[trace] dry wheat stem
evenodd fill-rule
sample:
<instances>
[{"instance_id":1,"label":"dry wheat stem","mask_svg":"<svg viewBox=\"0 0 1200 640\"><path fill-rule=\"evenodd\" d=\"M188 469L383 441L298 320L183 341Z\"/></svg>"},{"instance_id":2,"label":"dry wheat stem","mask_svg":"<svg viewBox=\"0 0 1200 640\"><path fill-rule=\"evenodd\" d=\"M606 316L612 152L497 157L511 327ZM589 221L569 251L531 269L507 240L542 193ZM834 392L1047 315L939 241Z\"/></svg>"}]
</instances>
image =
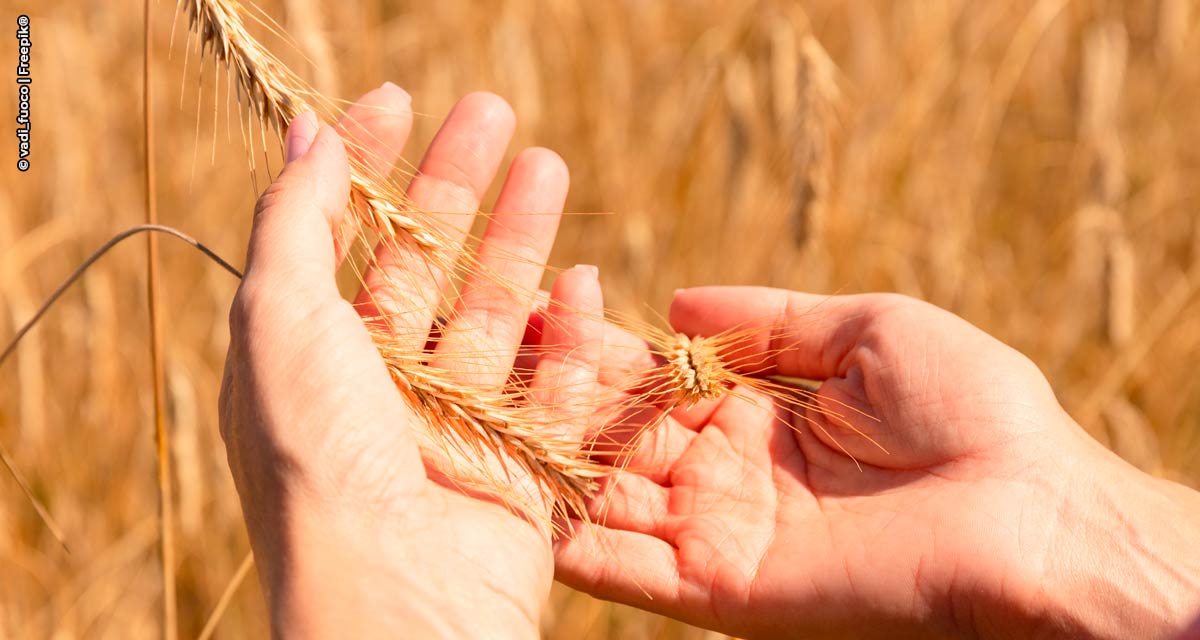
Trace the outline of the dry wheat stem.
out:
<instances>
[{"instance_id":1,"label":"dry wheat stem","mask_svg":"<svg viewBox=\"0 0 1200 640\"><path fill-rule=\"evenodd\" d=\"M226 610L232 601L237 591L250 573L254 566L253 554L248 552L219 597L217 602L197 637L197 640L208 640L214 636L216 629Z\"/></svg>"},{"instance_id":2,"label":"dry wheat stem","mask_svg":"<svg viewBox=\"0 0 1200 640\"><path fill-rule=\"evenodd\" d=\"M173 640L178 637L175 539L173 490L170 442L166 423L165 370L163 358L163 337L161 299L159 280L159 247L157 234L147 234L146 239L148 318L153 397L153 415L156 452L160 539L159 550L161 563L162 601L162 639ZM142 82L145 178L145 224L157 225L157 197L152 73L153 53L153 0L145 0L143 7L144 28L143 39L144 49Z\"/></svg>"}]
</instances>

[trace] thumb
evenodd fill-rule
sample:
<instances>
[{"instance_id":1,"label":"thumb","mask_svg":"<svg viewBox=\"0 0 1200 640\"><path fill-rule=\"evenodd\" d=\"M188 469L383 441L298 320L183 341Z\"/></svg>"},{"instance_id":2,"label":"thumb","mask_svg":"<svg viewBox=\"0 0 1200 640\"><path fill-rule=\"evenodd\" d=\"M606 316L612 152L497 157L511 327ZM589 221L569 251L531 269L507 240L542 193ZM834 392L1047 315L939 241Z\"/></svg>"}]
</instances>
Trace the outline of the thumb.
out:
<instances>
[{"instance_id":1,"label":"thumb","mask_svg":"<svg viewBox=\"0 0 1200 640\"><path fill-rule=\"evenodd\" d=\"M288 131L286 142L287 164L273 183L267 187L257 202L246 263L246 276L267 275L279 285L302 284L307 288L316 288L318 293L337 295L333 274L336 268L334 230L339 229L349 195L349 172L345 150L341 139L330 126L318 127L317 119L311 112L295 117Z\"/></svg>"},{"instance_id":2,"label":"thumb","mask_svg":"<svg viewBox=\"0 0 1200 640\"><path fill-rule=\"evenodd\" d=\"M711 336L727 332L735 338L726 355L734 366L748 373L776 374L821 380L842 376L847 353L853 348L882 307L880 296L827 296L761 287L701 287L676 291L670 310L670 323L676 330L692 335Z\"/></svg>"},{"instance_id":3,"label":"thumb","mask_svg":"<svg viewBox=\"0 0 1200 640\"><path fill-rule=\"evenodd\" d=\"M262 195L256 208L244 277L230 309L232 377L227 384L233 398L226 423L244 422L244 437L256 438L283 452L292 465L305 465L338 479L341 491L361 479L356 460L360 445L386 454L399 469L394 476L412 484L425 478L416 443L406 428L396 428L409 414L370 336L354 309L338 294L333 229L337 229L349 195L348 165L342 141L331 127L318 127L315 117L308 113L294 119L286 138L287 165Z\"/></svg>"}]
</instances>

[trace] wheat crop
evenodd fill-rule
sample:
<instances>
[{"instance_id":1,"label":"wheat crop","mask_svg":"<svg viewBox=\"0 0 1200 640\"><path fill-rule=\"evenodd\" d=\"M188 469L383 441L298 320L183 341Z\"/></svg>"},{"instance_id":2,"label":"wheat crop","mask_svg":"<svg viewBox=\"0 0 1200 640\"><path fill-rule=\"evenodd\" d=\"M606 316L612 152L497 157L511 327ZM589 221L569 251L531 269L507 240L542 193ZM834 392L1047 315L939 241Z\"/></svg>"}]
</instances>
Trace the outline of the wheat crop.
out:
<instances>
[{"instance_id":1,"label":"wheat crop","mask_svg":"<svg viewBox=\"0 0 1200 640\"><path fill-rule=\"evenodd\" d=\"M279 61L278 71L301 79L290 98L331 123L345 102L386 79L406 87L419 111L407 155L423 149L453 99L481 87L505 96L521 119L515 144L554 147L573 169L570 211L615 213L566 219L552 264L598 263L612 320L635 322L665 308L675 287L702 284L756 284L830 293L897 290L948 308L1028 354L1047 374L1066 407L1097 438L1143 468L1194 485L1200 477L1200 392L1192 365L1200 354L1197 124L1193 114L1200 84L1200 15L1191 1L1117 2L1027 0L1011 3L782 2L464 2L262 0L260 13L245 6L243 28ZM89 269L0 367L0 440L71 546L67 555L12 481L0 482L0 636L151 637L160 635L161 604L146 340L145 265L141 254L119 246ZM6 163L0 199L0 341L6 342L71 270L114 233L139 223L144 201L138 94L140 6L0 0L4 16L29 13L35 39L34 170L20 175ZM166 409L175 460L179 634L197 636L219 601L228 603L217 631L263 634L266 614L256 589L228 589L248 550L217 429L215 410L233 279L171 242L161 254ZM160 216L238 265L254 200L278 162L276 126L285 120L261 105L261 79L243 87L215 56L220 40L205 45L188 29L191 2L182 2L174 27L165 3L153 28ZM642 364L616 381L630 396L595 398L597 413L625 410L624 401L684 406L720 376L690 377L683 360L710 362L669 331L645 333ZM702 638L704 632L557 588L544 627L548 638ZM360 187L351 244L426 224L436 234L419 242L436 248L439 213L407 209L397 185L412 174L411 156L393 176L375 175L382 192ZM722 371L785 387L789 397L805 399L796 382L751 376L718 340ZM441 437L454 458L496 457L489 444ZM13 86L6 82L0 114L12 117ZM613 432L610 447L628 446L628 436ZM351 267L362 267L364 253L352 250ZM742 383L724 379L725 394Z\"/></svg>"},{"instance_id":2,"label":"wheat crop","mask_svg":"<svg viewBox=\"0 0 1200 640\"><path fill-rule=\"evenodd\" d=\"M386 315L367 319L371 333L403 397L431 424L432 448L446 454L435 458L454 467L450 476L474 491L496 496L528 517L545 517L544 504L551 504L562 517L586 517L585 504L596 488L596 479L617 470L590 460L598 452L562 435L554 420L554 412L531 401L526 390L479 388L466 379L423 366L427 354L395 336L395 323ZM334 102L307 85L248 31L244 20L252 11L235 0L186 0L182 5L200 52L226 68L237 88L237 101L245 104L255 126L279 136L296 115L314 109L333 121L340 113ZM379 242L416 247L421 258L441 272L483 274L505 286L516 287L477 261L458 257L449 233L445 232L436 212L419 211L390 178L370 169L369 158L352 161L349 209L352 219L344 236L370 231ZM662 357L628 379L629 388L612 389L622 408L611 416L643 406L660 407L664 416L677 407L719 397L733 387L734 376L721 362L722 355L702 338L691 339L679 333L664 341L659 331L629 318L619 323L626 330L652 339L646 347ZM803 154L802 187L817 196L821 188L819 151L811 150ZM531 478L538 495L531 499L508 489L515 474ZM806 74L819 75L820 62L809 41ZM660 379L659 387L631 394L632 389L646 387L646 379ZM581 401L599 406L613 403L600 397ZM801 215L809 217L814 204L810 196ZM535 291L513 291L516 295L531 299ZM811 79L811 85L828 85L829 80ZM652 431L658 422L649 422L644 429Z\"/></svg>"}]
</instances>

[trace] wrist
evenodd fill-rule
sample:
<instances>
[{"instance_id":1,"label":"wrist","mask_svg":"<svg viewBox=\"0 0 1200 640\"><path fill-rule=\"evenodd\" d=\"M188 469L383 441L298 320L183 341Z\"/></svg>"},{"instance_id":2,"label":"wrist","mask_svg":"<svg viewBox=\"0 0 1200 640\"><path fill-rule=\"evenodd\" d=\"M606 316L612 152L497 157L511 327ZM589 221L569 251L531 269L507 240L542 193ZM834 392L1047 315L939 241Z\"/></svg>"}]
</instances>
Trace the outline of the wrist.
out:
<instances>
[{"instance_id":1,"label":"wrist","mask_svg":"<svg viewBox=\"0 0 1200 640\"><path fill-rule=\"evenodd\" d=\"M1061 485L1065 492L1053 499L1057 509L1043 538L1046 542L1038 571L1020 572L1029 579L1011 592L1020 596L1015 611L1022 637L1177 638L1200 613L1200 555L1194 542L1200 539L1200 494L1142 473L1099 446L1080 455L1085 464L1063 459L1067 481Z\"/></svg>"},{"instance_id":2,"label":"wrist","mask_svg":"<svg viewBox=\"0 0 1200 640\"><path fill-rule=\"evenodd\" d=\"M288 527L286 548L275 554L277 568L264 572L263 585L271 615L273 636L291 638L382 637L463 638L470 637L537 638L542 603L528 603L509 593L488 593L484 580L468 578L479 575L478 567L456 566L471 559L431 552L432 547L421 543L422 536L405 532L395 523L365 523L358 513L296 517Z\"/></svg>"}]
</instances>

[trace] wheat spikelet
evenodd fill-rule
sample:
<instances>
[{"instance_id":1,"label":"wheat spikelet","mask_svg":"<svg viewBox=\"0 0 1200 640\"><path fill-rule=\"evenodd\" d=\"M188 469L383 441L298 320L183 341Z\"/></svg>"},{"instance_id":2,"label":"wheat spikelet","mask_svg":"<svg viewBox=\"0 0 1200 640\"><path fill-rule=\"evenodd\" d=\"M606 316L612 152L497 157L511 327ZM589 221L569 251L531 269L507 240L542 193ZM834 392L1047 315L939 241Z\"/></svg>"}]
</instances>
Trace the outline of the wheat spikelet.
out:
<instances>
[{"instance_id":1,"label":"wheat spikelet","mask_svg":"<svg viewBox=\"0 0 1200 640\"><path fill-rule=\"evenodd\" d=\"M242 16L243 8L234 0L187 0L189 27L199 38L201 53L211 55L218 62L226 64L238 84L239 98L244 98L256 117L279 130L284 129L293 117L310 109L302 94L303 82L247 32Z\"/></svg>"},{"instance_id":2,"label":"wheat spikelet","mask_svg":"<svg viewBox=\"0 0 1200 640\"><path fill-rule=\"evenodd\" d=\"M818 246L823 232L824 209L830 186L832 136L836 110L840 97L835 65L818 40L810 34L804 34L796 47L799 60L786 70L795 76L789 84L794 84L796 93L789 111L782 112L783 106L777 106L777 117L795 141L791 155L794 178L795 203L792 212L793 230L797 244L804 247Z\"/></svg>"},{"instance_id":3,"label":"wheat spikelet","mask_svg":"<svg viewBox=\"0 0 1200 640\"><path fill-rule=\"evenodd\" d=\"M198 38L201 52L224 64L236 83L238 99L246 104L254 118L280 135L295 116L308 111L327 117L337 112L330 102L310 87L258 41L248 30L243 16L248 12L237 0L180 0L186 3L189 28ZM433 253L444 249L448 244L434 226L414 218L420 214L403 205L406 199L360 161L351 158L351 213L360 224L388 237L406 233L421 248Z\"/></svg>"},{"instance_id":4,"label":"wheat spikelet","mask_svg":"<svg viewBox=\"0 0 1200 640\"><path fill-rule=\"evenodd\" d=\"M464 488L495 495L498 489L528 479L534 486L502 492L501 497L527 514L545 513L547 505L563 516L577 516L585 513L585 500L597 487L595 480L611 472L611 468L591 461L581 455L578 440L555 433L554 424L546 419L545 409L529 403L521 392L479 397L459 380L428 367L403 370L389 363L394 381L411 406L417 407L437 438L436 448L449 455L435 461L449 479Z\"/></svg>"},{"instance_id":5,"label":"wheat spikelet","mask_svg":"<svg viewBox=\"0 0 1200 640\"><path fill-rule=\"evenodd\" d=\"M1119 116L1127 63L1128 38L1122 23L1109 21L1093 27L1088 31L1085 43L1080 91L1081 95L1079 136L1089 174L1086 202L1077 216L1082 219L1089 215L1096 217L1100 229L1081 236L1077 248L1086 271L1082 275L1094 280L1098 295L1098 325L1110 345L1121 348L1129 341L1135 328L1136 258L1121 210L1127 189L1124 148L1120 136Z\"/></svg>"},{"instance_id":6,"label":"wheat spikelet","mask_svg":"<svg viewBox=\"0 0 1200 640\"><path fill-rule=\"evenodd\" d=\"M674 347L669 351L668 369L671 385L679 391L678 403L689 407L702 400L719 397L723 392L722 381L728 376L720 359L710 340L703 337L690 338L683 334L675 334L674 339Z\"/></svg>"},{"instance_id":7,"label":"wheat spikelet","mask_svg":"<svg viewBox=\"0 0 1200 640\"><path fill-rule=\"evenodd\" d=\"M800 381L771 376L769 362L785 350L786 346L764 351L749 350L745 339L759 330L751 326L757 319L712 336L688 336L678 333L667 333L651 327L642 327L651 349L663 362L660 366L642 373L639 389L622 403L618 413L635 412L648 406L656 408L658 417L632 438L627 447L636 448L668 414L677 409L688 409L703 401L731 397L754 403L753 393L775 400L780 408L780 422L795 429L795 420L821 432L843 453L857 464L857 460L825 426L814 419L814 413L823 416L831 426L863 439L886 454L887 448L852 423L849 414L855 414L870 421L879 422L876 418L819 393L819 388ZM780 345L786 345L791 336L779 335L775 337Z\"/></svg>"}]
</instances>

